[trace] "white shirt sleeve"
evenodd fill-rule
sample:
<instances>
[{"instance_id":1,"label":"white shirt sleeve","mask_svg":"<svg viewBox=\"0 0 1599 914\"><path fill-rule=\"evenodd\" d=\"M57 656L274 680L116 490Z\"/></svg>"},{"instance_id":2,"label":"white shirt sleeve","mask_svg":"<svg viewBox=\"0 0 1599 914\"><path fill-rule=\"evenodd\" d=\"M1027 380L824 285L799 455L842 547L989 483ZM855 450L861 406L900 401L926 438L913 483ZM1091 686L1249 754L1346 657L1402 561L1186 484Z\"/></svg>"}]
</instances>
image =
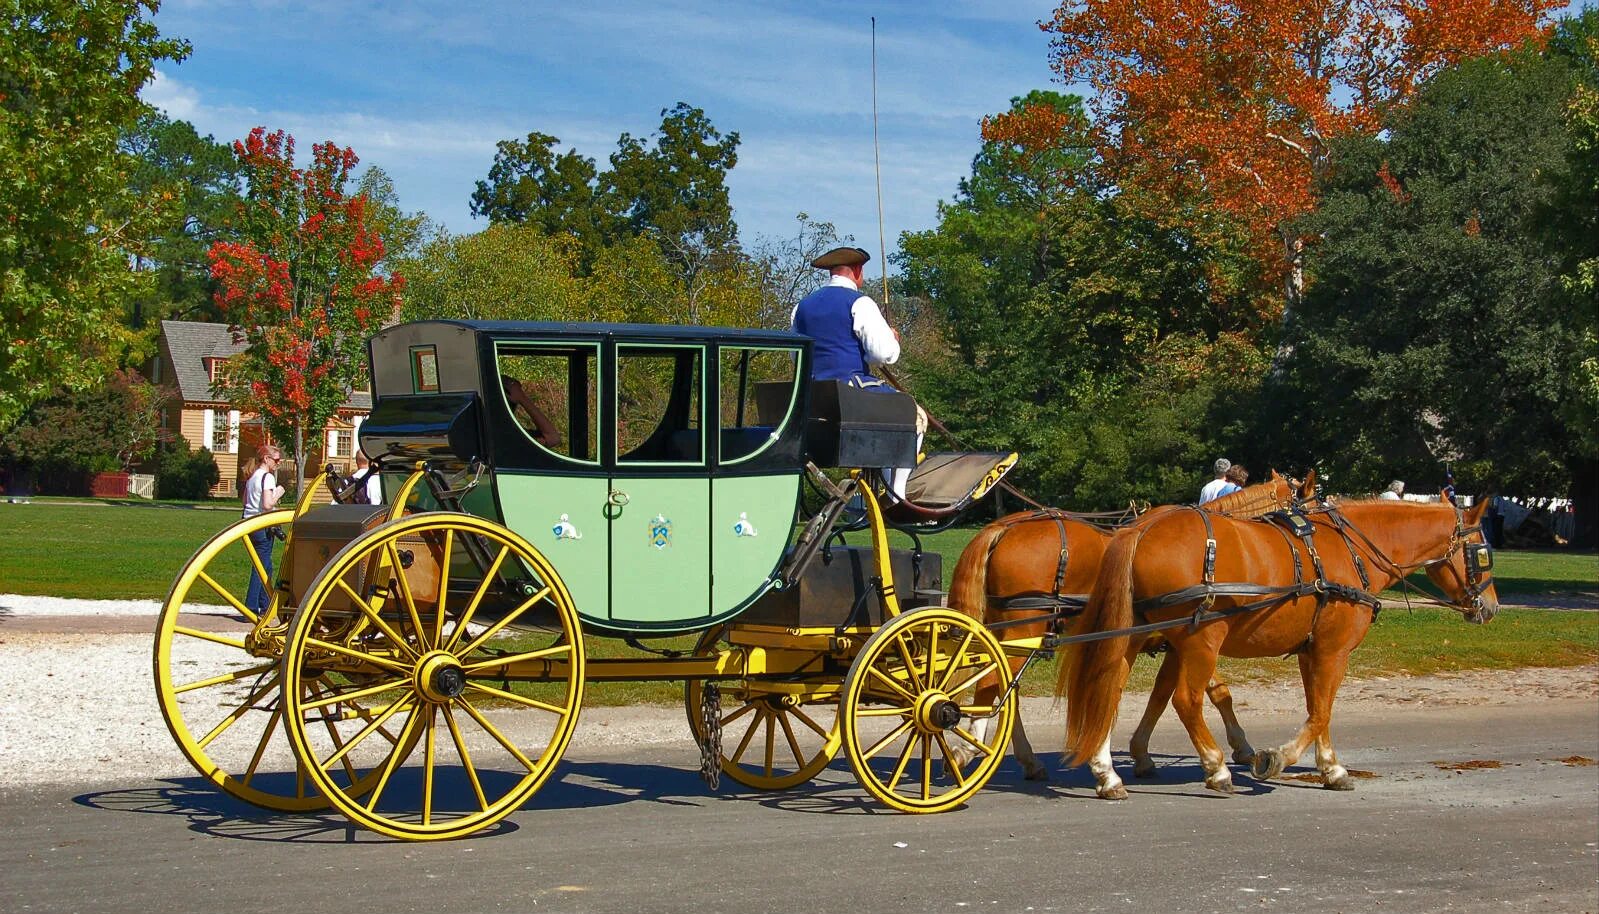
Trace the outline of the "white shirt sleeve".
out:
<instances>
[{"instance_id":1,"label":"white shirt sleeve","mask_svg":"<svg viewBox=\"0 0 1599 914\"><path fill-rule=\"evenodd\" d=\"M381 480L381 476L375 472L368 479L366 483L366 493L369 504L377 505L383 503L383 498Z\"/></svg>"},{"instance_id":2,"label":"white shirt sleeve","mask_svg":"<svg viewBox=\"0 0 1599 914\"><path fill-rule=\"evenodd\" d=\"M867 362L873 365L890 365L896 362L900 354L900 343L884 318L876 302L868 296L862 295L852 306L853 331L862 344Z\"/></svg>"}]
</instances>

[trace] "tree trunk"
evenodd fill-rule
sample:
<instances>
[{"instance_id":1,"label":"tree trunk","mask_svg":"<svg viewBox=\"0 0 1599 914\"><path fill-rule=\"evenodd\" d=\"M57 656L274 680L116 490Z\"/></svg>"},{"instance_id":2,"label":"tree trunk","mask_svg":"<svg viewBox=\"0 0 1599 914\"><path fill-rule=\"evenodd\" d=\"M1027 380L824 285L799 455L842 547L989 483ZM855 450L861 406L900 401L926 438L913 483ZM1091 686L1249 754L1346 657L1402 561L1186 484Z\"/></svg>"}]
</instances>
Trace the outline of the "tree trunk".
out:
<instances>
[{"instance_id":1,"label":"tree trunk","mask_svg":"<svg viewBox=\"0 0 1599 914\"><path fill-rule=\"evenodd\" d=\"M297 419L295 423L295 442L294 446L296 482L295 495L295 503L297 504L303 493L305 484L303 426L302 420Z\"/></svg>"},{"instance_id":2,"label":"tree trunk","mask_svg":"<svg viewBox=\"0 0 1599 914\"><path fill-rule=\"evenodd\" d=\"M1304 289L1304 245L1302 239L1284 234L1283 239L1285 260L1287 271L1284 277L1284 309L1280 325L1280 337L1270 370L1274 374L1280 372L1283 364L1293 351L1289 336L1292 319L1301 302Z\"/></svg>"},{"instance_id":3,"label":"tree trunk","mask_svg":"<svg viewBox=\"0 0 1599 914\"><path fill-rule=\"evenodd\" d=\"M1572 473L1571 492L1574 525L1570 544L1574 549L1593 550L1599 549L1599 459L1587 458L1575 458L1567 462Z\"/></svg>"}]
</instances>

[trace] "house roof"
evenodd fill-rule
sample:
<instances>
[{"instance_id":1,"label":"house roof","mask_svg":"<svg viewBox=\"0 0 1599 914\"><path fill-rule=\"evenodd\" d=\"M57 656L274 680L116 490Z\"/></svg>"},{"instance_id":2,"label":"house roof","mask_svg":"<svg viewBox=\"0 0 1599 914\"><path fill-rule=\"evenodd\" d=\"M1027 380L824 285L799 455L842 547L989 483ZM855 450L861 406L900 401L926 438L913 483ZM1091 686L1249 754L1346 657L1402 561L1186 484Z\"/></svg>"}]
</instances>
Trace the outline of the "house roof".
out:
<instances>
[{"instance_id":1,"label":"house roof","mask_svg":"<svg viewBox=\"0 0 1599 914\"><path fill-rule=\"evenodd\" d=\"M184 402L227 402L224 396L212 390L205 360L209 358L225 359L243 352L247 348L245 344L235 342L229 324L203 322L164 320L161 328L170 354L179 392ZM367 411L371 410L371 396L369 392L353 392L342 408Z\"/></svg>"}]
</instances>

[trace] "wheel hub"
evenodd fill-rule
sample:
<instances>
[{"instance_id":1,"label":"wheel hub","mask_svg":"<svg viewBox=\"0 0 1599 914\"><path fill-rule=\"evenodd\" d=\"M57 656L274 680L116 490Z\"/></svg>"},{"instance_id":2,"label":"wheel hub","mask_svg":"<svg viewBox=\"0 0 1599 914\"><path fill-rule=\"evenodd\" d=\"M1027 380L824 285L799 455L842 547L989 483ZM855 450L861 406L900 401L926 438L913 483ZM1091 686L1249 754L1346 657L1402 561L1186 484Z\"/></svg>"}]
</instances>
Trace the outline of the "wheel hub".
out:
<instances>
[{"instance_id":1,"label":"wheel hub","mask_svg":"<svg viewBox=\"0 0 1599 914\"><path fill-rule=\"evenodd\" d=\"M914 716L915 727L923 733L934 734L948 730L958 725L963 716L957 703L941 690L931 690L923 694L917 701Z\"/></svg>"},{"instance_id":2,"label":"wheel hub","mask_svg":"<svg viewBox=\"0 0 1599 914\"><path fill-rule=\"evenodd\" d=\"M425 699L434 703L446 703L462 695L466 691L467 677L458 660L454 655L444 651L436 651L424 656L418 664L414 676L416 690Z\"/></svg>"}]
</instances>

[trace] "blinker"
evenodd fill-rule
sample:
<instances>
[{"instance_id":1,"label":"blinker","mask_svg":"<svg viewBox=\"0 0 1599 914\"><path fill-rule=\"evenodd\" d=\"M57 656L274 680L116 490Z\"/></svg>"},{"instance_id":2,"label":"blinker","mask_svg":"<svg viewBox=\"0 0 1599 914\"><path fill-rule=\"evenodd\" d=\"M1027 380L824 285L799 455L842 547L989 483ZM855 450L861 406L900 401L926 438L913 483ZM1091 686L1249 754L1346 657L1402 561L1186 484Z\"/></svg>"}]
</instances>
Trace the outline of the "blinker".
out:
<instances>
[{"instance_id":1,"label":"blinker","mask_svg":"<svg viewBox=\"0 0 1599 914\"><path fill-rule=\"evenodd\" d=\"M1468 568L1475 573L1483 574L1492 570L1493 564L1492 551L1489 545L1477 543L1465 545L1465 557Z\"/></svg>"}]
</instances>

